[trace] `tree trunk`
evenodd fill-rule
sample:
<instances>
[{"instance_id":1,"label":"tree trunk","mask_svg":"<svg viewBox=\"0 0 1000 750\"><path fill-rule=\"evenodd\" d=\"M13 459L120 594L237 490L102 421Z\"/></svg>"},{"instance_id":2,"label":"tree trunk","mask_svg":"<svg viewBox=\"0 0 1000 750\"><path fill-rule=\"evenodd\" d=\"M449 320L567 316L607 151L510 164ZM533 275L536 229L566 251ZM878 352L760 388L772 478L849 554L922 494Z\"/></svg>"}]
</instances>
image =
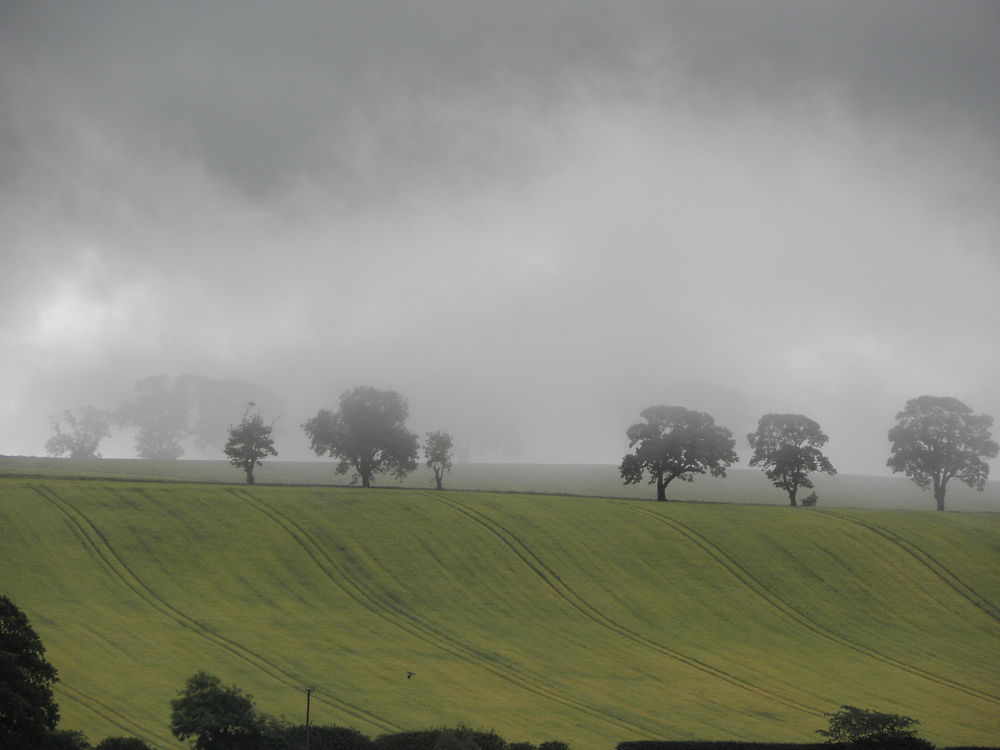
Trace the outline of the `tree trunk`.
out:
<instances>
[{"instance_id":1,"label":"tree trunk","mask_svg":"<svg viewBox=\"0 0 1000 750\"><path fill-rule=\"evenodd\" d=\"M796 486L788 490L788 494L790 499L790 506L797 507L797 499L796 499L798 487Z\"/></svg>"},{"instance_id":2,"label":"tree trunk","mask_svg":"<svg viewBox=\"0 0 1000 750\"><path fill-rule=\"evenodd\" d=\"M249 486L254 484L254 466L250 465L245 467L246 477L246 482Z\"/></svg>"},{"instance_id":3,"label":"tree trunk","mask_svg":"<svg viewBox=\"0 0 1000 750\"><path fill-rule=\"evenodd\" d=\"M362 470L361 476L362 480L362 488L370 488L370 471Z\"/></svg>"},{"instance_id":4,"label":"tree trunk","mask_svg":"<svg viewBox=\"0 0 1000 750\"><path fill-rule=\"evenodd\" d=\"M442 477L443 471L436 468L435 467L434 472L436 485L436 489L440 491L443 487Z\"/></svg>"},{"instance_id":5,"label":"tree trunk","mask_svg":"<svg viewBox=\"0 0 1000 750\"><path fill-rule=\"evenodd\" d=\"M665 491L667 484L664 480L662 474L657 476L657 501L666 501Z\"/></svg>"},{"instance_id":6,"label":"tree trunk","mask_svg":"<svg viewBox=\"0 0 1000 750\"><path fill-rule=\"evenodd\" d=\"M947 479L940 481L935 477L934 486L934 495L938 511L944 511L946 485Z\"/></svg>"}]
</instances>

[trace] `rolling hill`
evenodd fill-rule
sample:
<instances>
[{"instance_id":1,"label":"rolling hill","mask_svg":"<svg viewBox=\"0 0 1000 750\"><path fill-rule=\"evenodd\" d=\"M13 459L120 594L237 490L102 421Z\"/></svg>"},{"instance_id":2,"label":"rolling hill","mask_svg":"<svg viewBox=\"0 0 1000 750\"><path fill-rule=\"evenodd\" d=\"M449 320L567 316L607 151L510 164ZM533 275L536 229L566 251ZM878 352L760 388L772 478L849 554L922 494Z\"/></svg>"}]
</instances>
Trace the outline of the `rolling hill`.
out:
<instances>
[{"instance_id":1,"label":"rolling hill","mask_svg":"<svg viewBox=\"0 0 1000 750\"><path fill-rule=\"evenodd\" d=\"M511 741L567 740L575 750L597 750L627 739L725 739L811 741L829 713L845 703L915 716L922 721L922 735L941 745L996 745L1000 733L1000 515L692 503L424 490L381 490L0 477L0 588L29 615L61 677L57 693L66 727L83 729L94 742L108 735L137 734L161 749L180 747L168 732L169 702L192 672L206 669L254 694L259 709L302 722L306 686L314 686L313 721L354 726L369 735L462 722L495 730Z\"/></svg>"}]
</instances>

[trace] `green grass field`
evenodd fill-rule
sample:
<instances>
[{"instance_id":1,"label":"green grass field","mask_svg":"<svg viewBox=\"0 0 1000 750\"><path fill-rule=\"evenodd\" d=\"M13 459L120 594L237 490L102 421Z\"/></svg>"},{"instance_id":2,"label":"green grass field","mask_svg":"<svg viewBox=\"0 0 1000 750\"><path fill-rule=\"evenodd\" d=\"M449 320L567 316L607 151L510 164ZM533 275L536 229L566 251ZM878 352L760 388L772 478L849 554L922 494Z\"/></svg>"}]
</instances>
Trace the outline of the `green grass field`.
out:
<instances>
[{"instance_id":1,"label":"green grass field","mask_svg":"<svg viewBox=\"0 0 1000 750\"><path fill-rule=\"evenodd\" d=\"M826 713L846 703L914 716L922 720L922 735L940 745L997 745L1000 733L1000 514L794 508L756 505L640 502L636 500L417 490L378 490L0 477L0 588L28 614L61 675L57 691L64 727L83 729L93 742L109 735L138 734L159 748L180 747L168 730L170 700L193 671L208 670L252 693L262 710L302 722L307 685L315 686L313 720L354 726L370 735L460 722L497 731L510 741L562 739L576 750L609 750L620 740L649 738L813 741Z\"/></svg>"}]
</instances>

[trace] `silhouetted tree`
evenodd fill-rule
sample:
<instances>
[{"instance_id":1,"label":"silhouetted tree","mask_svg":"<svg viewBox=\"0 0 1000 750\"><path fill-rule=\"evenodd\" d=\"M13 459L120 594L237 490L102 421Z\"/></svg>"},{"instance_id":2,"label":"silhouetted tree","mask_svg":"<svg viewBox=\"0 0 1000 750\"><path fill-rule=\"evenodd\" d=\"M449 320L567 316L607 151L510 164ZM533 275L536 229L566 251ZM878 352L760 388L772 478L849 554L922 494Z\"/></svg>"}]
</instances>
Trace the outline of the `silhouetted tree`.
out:
<instances>
[{"instance_id":1,"label":"silhouetted tree","mask_svg":"<svg viewBox=\"0 0 1000 750\"><path fill-rule=\"evenodd\" d=\"M243 750L256 744L264 725L264 720L256 711L252 696L245 694L236 686L224 687L219 678L204 672L200 672L188 678L178 697L171 701L171 731L179 740L189 740L194 750Z\"/></svg>"},{"instance_id":2,"label":"silhouetted tree","mask_svg":"<svg viewBox=\"0 0 1000 750\"><path fill-rule=\"evenodd\" d=\"M760 418L756 432L748 434L747 439L754 453L748 464L752 467L762 467L766 475L774 485L787 493L792 507L797 505L797 492L800 487L814 488L809 474L819 471L832 475L837 473L831 462L820 450L829 441L817 422L800 414L779 414L771 413Z\"/></svg>"},{"instance_id":3,"label":"silhouetted tree","mask_svg":"<svg viewBox=\"0 0 1000 750\"><path fill-rule=\"evenodd\" d=\"M372 750L372 740L356 729L331 725L320 725L312 724L309 729L309 750ZM282 720L270 719L262 736L263 746L270 750L303 750L306 746L306 725L294 725Z\"/></svg>"},{"instance_id":4,"label":"silhouetted tree","mask_svg":"<svg viewBox=\"0 0 1000 750\"><path fill-rule=\"evenodd\" d=\"M903 473L924 489L932 489L939 510L944 510L946 488L950 479L954 478L982 492L989 475L988 460L997 457L1000 446L991 439L992 416L974 415L971 408L956 398L925 395L908 401L904 409L896 415L897 424L887 433L891 444L891 455L886 464L895 473Z\"/></svg>"},{"instance_id":5,"label":"silhouetted tree","mask_svg":"<svg viewBox=\"0 0 1000 750\"><path fill-rule=\"evenodd\" d=\"M141 458L157 460L175 460L185 453L181 443L189 433L190 391L190 382L182 379L172 382L169 377L162 375L146 377L136 385L137 394L135 399L123 402L116 411L116 419L122 426L134 426L138 428L135 446L137 455Z\"/></svg>"},{"instance_id":6,"label":"silhouetted tree","mask_svg":"<svg viewBox=\"0 0 1000 750\"><path fill-rule=\"evenodd\" d=\"M89 405L72 410L67 409L57 415L50 417L50 423L55 434L46 443L46 450L49 455L60 457L67 456L74 459L97 458L102 456L97 450L102 439L111 435L112 416L108 411ZM62 431L65 423L66 432Z\"/></svg>"},{"instance_id":7,"label":"silhouetted tree","mask_svg":"<svg viewBox=\"0 0 1000 750\"><path fill-rule=\"evenodd\" d=\"M639 415L647 421L631 425L627 431L630 448L635 448L635 452L624 456L620 466L620 473L625 484L637 483L641 481L646 470L650 475L649 482L657 486L657 500L665 501L665 488L674 478L691 483L694 474L710 473L714 476L725 476L725 469L739 459L734 450L735 442L729 429L716 425L711 415L681 407L660 405L646 408Z\"/></svg>"},{"instance_id":8,"label":"silhouetted tree","mask_svg":"<svg viewBox=\"0 0 1000 750\"><path fill-rule=\"evenodd\" d=\"M336 468L337 474L343 474L352 468L354 472L352 483L360 479L363 487L370 487L373 478L377 473L388 472L400 480L417 467L416 459L418 450L417 436L404 427L409 414L407 400L395 391L383 390L362 386L343 393L340 397L340 409L336 413L324 409L302 426L311 439L311 447L317 455L325 454L340 459Z\"/></svg>"},{"instance_id":9,"label":"silhouetted tree","mask_svg":"<svg viewBox=\"0 0 1000 750\"><path fill-rule=\"evenodd\" d=\"M427 432L427 440L424 446L424 453L426 460L426 466L433 470L437 490L442 490L444 473L450 471L452 464L451 450L453 446L452 437L447 432L441 431Z\"/></svg>"},{"instance_id":10,"label":"silhouetted tree","mask_svg":"<svg viewBox=\"0 0 1000 750\"><path fill-rule=\"evenodd\" d=\"M250 485L254 484L254 467L262 464L262 459L268 456L278 456L271 437L272 425L265 424L260 413L250 410L256 405L251 402L246 409L239 425L229 427L229 438L224 448L224 452L233 466L243 469L246 475L246 483Z\"/></svg>"},{"instance_id":11,"label":"silhouetted tree","mask_svg":"<svg viewBox=\"0 0 1000 750\"><path fill-rule=\"evenodd\" d=\"M898 714L883 713L844 704L839 711L825 714L829 719L829 727L825 730L815 730L831 743L848 745L860 748L884 748L885 750L910 748L914 750L934 748L932 744L916 736L914 726L920 724L918 720Z\"/></svg>"},{"instance_id":12,"label":"silhouetted tree","mask_svg":"<svg viewBox=\"0 0 1000 750\"><path fill-rule=\"evenodd\" d=\"M43 746L55 730L60 711L54 700L52 687L57 680L57 670L46 660L44 647L25 615L8 597L0 595L0 748L7 750L35 750Z\"/></svg>"},{"instance_id":13,"label":"silhouetted tree","mask_svg":"<svg viewBox=\"0 0 1000 750\"><path fill-rule=\"evenodd\" d=\"M142 739L134 737L107 737L96 745L94 750L154 750L151 746Z\"/></svg>"},{"instance_id":14,"label":"silhouetted tree","mask_svg":"<svg viewBox=\"0 0 1000 750\"><path fill-rule=\"evenodd\" d=\"M46 750L92 750L92 746L83 732L76 730L64 730L56 729L48 734L47 738L43 747Z\"/></svg>"}]
</instances>

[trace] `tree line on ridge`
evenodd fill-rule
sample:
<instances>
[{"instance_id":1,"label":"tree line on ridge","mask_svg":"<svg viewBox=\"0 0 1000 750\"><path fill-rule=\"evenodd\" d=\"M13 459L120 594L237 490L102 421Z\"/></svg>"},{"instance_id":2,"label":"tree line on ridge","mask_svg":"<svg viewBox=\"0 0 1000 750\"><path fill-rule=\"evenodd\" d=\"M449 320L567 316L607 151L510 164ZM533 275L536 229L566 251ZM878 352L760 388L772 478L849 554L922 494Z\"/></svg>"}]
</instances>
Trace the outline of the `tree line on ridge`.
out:
<instances>
[{"instance_id":1,"label":"tree line on ridge","mask_svg":"<svg viewBox=\"0 0 1000 750\"><path fill-rule=\"evenodd\" d=\"M224 416L234 414L233 394L252 394L257 387L235 381L215 381L198 376L182 376L172 383L162 375L138 382L136 397L110 412L87 405L50 418L55 433L46 445L50 455L77 458L97 457L100 440L110 435L112 424L136 426L136 452L140 458L168 460L182 456L181 440L193 434L202 446L215 440L232 464L244 472L247 484L254 484L254 471L266 458L278 455L273 438L273 424L266 423L253 398L246 401L241 422L221 428ZM975 412L956 398L923 395L908 401L888 433L891 452L886 466L933 493L937 509L944 510L948 483L954 479L982 492L989 477L989 462L1000 450L991 437L993 417ZM321 409L302 426L316 455L336 459L336 474L351 474L352 482L368 488L381 473L400 480L417 468L420 446L417 436L406 428L409 411L407 399L395 391L362 386L341 393L338 410ZM677 406L655 405L640 411L641 420L625 429L630 451L618 466L624 484L647 482L655 486L657 500L667 501L666 489L673 480L691 482L698 473L724 477L728 468L739 461L732 433L706 413ZM810 475L837 472L822 450L829 440L817 422L802 414L769 413L761 417L755 431L746 436L753 453L748 465L761 469L772 483L786 494L791 506L816 504L816 492L800 499L799 490L815 488ZM444 476L452 467L453 436L444 431L428 432L423 447L425 465L432 470L437 489L443 489Z\"/></svg>"}]
</instances>

